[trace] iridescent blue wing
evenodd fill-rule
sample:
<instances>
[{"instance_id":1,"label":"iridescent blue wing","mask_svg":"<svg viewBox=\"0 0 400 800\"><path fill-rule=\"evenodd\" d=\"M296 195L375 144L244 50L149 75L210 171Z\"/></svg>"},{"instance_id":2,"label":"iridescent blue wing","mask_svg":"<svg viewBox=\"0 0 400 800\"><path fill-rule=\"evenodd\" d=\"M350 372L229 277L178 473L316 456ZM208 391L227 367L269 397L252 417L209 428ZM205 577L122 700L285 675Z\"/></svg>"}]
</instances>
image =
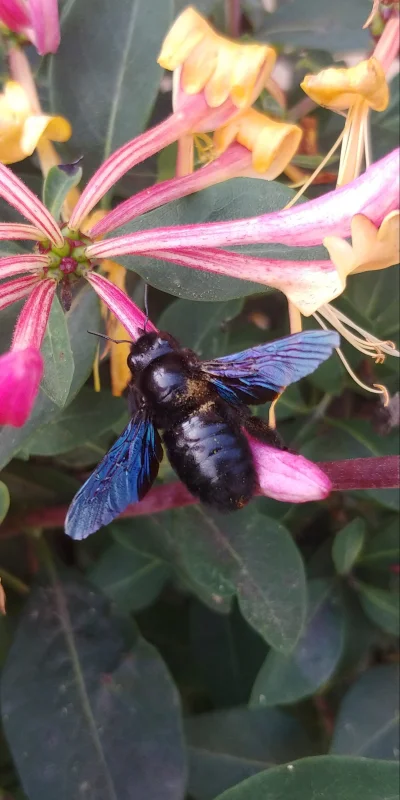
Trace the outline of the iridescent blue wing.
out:
<instances>
[{"instance_id":1,"label":"iridescent blue wing","mask_svg":"<svg viewBox=\"0 0 400 800\"><path fill-rule=\"evenodd\" d=\"M202 362L201 367L218 391L221 397L231 403L259 404L273 399L288 385L310 374L331 355L333 349L339 346L340 336L334 331L313 330L305 331L251 348L241 352L209 361Z\"/></svg>"},{"instance_id":2,"label":"iridescent blue wing","mask_svg":"<svg viewBox=\"0 0 400 800\"><path fill-rule=\"evenodd\" d=\"M149 490L157 475L160 462L162 458L162 450L160 437L145 409L138 408L126 428L73 499L66 518L65 532L74 539L81 540L110 522L124 510L129 504L139 502Z\"/></svg>"}]
</instances>

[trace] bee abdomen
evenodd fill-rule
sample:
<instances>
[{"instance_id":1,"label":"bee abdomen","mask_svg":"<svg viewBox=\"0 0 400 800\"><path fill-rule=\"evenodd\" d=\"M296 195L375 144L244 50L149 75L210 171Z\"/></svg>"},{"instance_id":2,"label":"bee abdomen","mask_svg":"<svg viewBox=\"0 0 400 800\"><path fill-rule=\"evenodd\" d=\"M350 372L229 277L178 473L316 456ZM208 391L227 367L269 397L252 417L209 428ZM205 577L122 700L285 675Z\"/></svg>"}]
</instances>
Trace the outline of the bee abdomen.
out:
<instances>
[{"instance_id":1,"label":"bee abdomen","mask_svg":"<svg viewBox=\"0 0 400 800\"><path fill-rule=\"evenodd\" d=\"M165 431L163 436L171 465L194 496L198 497L202 502L220 510L234 510L242 507L252 498L256 485L256 476L251 453L247 440L242 432L226 421L215 405L208 405L175 424Z\"/></svg>"}]
</instances>

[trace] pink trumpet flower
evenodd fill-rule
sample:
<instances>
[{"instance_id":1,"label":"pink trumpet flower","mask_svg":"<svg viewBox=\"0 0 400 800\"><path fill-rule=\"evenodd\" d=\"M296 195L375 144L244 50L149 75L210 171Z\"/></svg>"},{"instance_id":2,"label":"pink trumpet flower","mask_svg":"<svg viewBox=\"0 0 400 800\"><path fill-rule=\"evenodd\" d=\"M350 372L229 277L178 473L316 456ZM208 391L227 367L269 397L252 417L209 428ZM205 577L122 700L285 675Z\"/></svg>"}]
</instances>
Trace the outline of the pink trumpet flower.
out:
<instances>
[{"instance_id":1,"label":"pink trumpet flower","mask_svg":"<svg viewBox=\"0 0 400 800\"><path fill-rule=\"evenodd\" d=\"M43 372L43 361L40 350L45 333L53 299L56 289L56 281L47 278L31 288L30 296L23 309L17 322L10 351L0 357L0 425L8 424L18 427L22 426L29 416L38 392Z\"/></svg>"},{"instance_id":2,"label":"pink trumpet flower","mask_svg":"<svg viewBox=\"0 0 400 800\"><path fill-rule=\"evenodd\" d=\"M57 52L60 41L60 35L58 5L57 0L0 0L0 20L9 30L26 38L35 46L40 55Z\"/></svg>"},{"instance_id":3,"label":"pink trumpet flower","mask_svg":"<svg viewBox=\"0 0 400 800\"><path fill-rule=\"evenodd\" d=\"M116 254L123 245L125 253L138 254L160 249L196 248L267 243L271 242L295 246L310 246L322 244L324 238L331 236L345 238L351 236L351 222L355 215L362 214L378 227L389 213L398 209L399 199L400 149L398 148L372 165L358 178L343 187L297 206L253 217L212 223L194 224L144 230L94 245L93 256L103 246Z\"/></svg>"}]
</instances>

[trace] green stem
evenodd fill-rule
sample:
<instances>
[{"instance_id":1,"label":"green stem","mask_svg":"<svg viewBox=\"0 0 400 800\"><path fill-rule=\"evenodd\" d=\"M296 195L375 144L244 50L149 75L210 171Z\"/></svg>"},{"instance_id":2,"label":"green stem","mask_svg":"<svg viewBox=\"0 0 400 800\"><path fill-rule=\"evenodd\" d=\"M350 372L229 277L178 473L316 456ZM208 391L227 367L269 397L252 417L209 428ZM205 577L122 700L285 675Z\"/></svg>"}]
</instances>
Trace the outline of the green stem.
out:
<instances>
[{"instance_id":1,"label":"green stem","mask_svg":"<svg viewBox=\"0 0 400 800\"><path fill-rule=\"evenodd\" d=\"M10 588L19 594L25 596L30 593L30 587L26 584L16 576L0 566L0 577L5 586Z\"/></svg>"}]
</instances>

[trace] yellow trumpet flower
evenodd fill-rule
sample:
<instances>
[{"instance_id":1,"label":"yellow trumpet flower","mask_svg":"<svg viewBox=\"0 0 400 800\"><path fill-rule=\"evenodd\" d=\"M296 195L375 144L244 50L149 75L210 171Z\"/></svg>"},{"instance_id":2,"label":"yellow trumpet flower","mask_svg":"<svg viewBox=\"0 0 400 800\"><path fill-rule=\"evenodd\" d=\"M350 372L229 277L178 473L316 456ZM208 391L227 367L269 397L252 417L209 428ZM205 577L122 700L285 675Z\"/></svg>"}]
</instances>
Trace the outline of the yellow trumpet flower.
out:
<instances>
[{"instance_id":1,"label":"yellow trumpet flower","mask_svg":"<svg viewBox=\"0 0 400 800\"><path fill-rule=\"evenodd\" d=\"M33 112L27 94L20 84L14 81L10 81L5 84L3 93L0 97L0 162L7 164L18 162L31 155L39 144L44 141L49 141L65 142L70 138L72 131L70 124L66 119L60 116L54 116Z\"/></svg>"},{"instance_id":2,"label":"yellow trumpet flower","mask_svg":"<svg viewBox=\"0 0 400 800\"><path fill-rule=\"evenodd\" d=\"M218 33L197 10L189 6L179 16L165 38L158 62L163 67L172 71L181 69L180 82L181 88L186 94L194 95L203 91L207 104L213 108L219 107L229 98L239 111L252 104L260 92L275 63L276 54L273 48L263 44L234 41Z\"/></svg>"},{"instance_id":3,"label":"yellow trumpet flower","mask_svg":"<svg viewBox=\"0 0 400 800\"><path fill-rule=\"evenodd\" d=\"M344 130L342 135L343 139L337 185L343 185L354 179L359 174L368 136L367 123L370 109L381 111L385 110L389 101L389 90L384 70L377 58L372 57L352 67L346 68L328 68L315 75L306 75L301 85L304 91L318 104L340 112L348 110Z\"/></svg>"},{"instance_id":4,"label":"yellow trumpet flower","mask_svg":"<svg viewBox=\"0 0 400 800\"><path fill-rule=\"evenodd\" d=\"M274 179L285 169L295 154L302 138L302 131L299 126L270 118L265 114L251 107L224 126L215 131L213 143L216 155L223 154L235 140L252 153L252 176Z\"/></svg>"},{"instance_id":5,"label":"yellow trumpet flower","mask_svg":"<svg viewBox=\"0 0 400 800\"><path fill-rule=\"evenodd\" d=\"M378 229L365 215L358 214L353 217L351 222L352 242L351 246L345 239L336 236L324 237L323 244L327 249L333 262L345 275L369 271L381 270L399 263L400 259L400 212L396 210L388 214Z\"/></svg>"}]
</instances>

